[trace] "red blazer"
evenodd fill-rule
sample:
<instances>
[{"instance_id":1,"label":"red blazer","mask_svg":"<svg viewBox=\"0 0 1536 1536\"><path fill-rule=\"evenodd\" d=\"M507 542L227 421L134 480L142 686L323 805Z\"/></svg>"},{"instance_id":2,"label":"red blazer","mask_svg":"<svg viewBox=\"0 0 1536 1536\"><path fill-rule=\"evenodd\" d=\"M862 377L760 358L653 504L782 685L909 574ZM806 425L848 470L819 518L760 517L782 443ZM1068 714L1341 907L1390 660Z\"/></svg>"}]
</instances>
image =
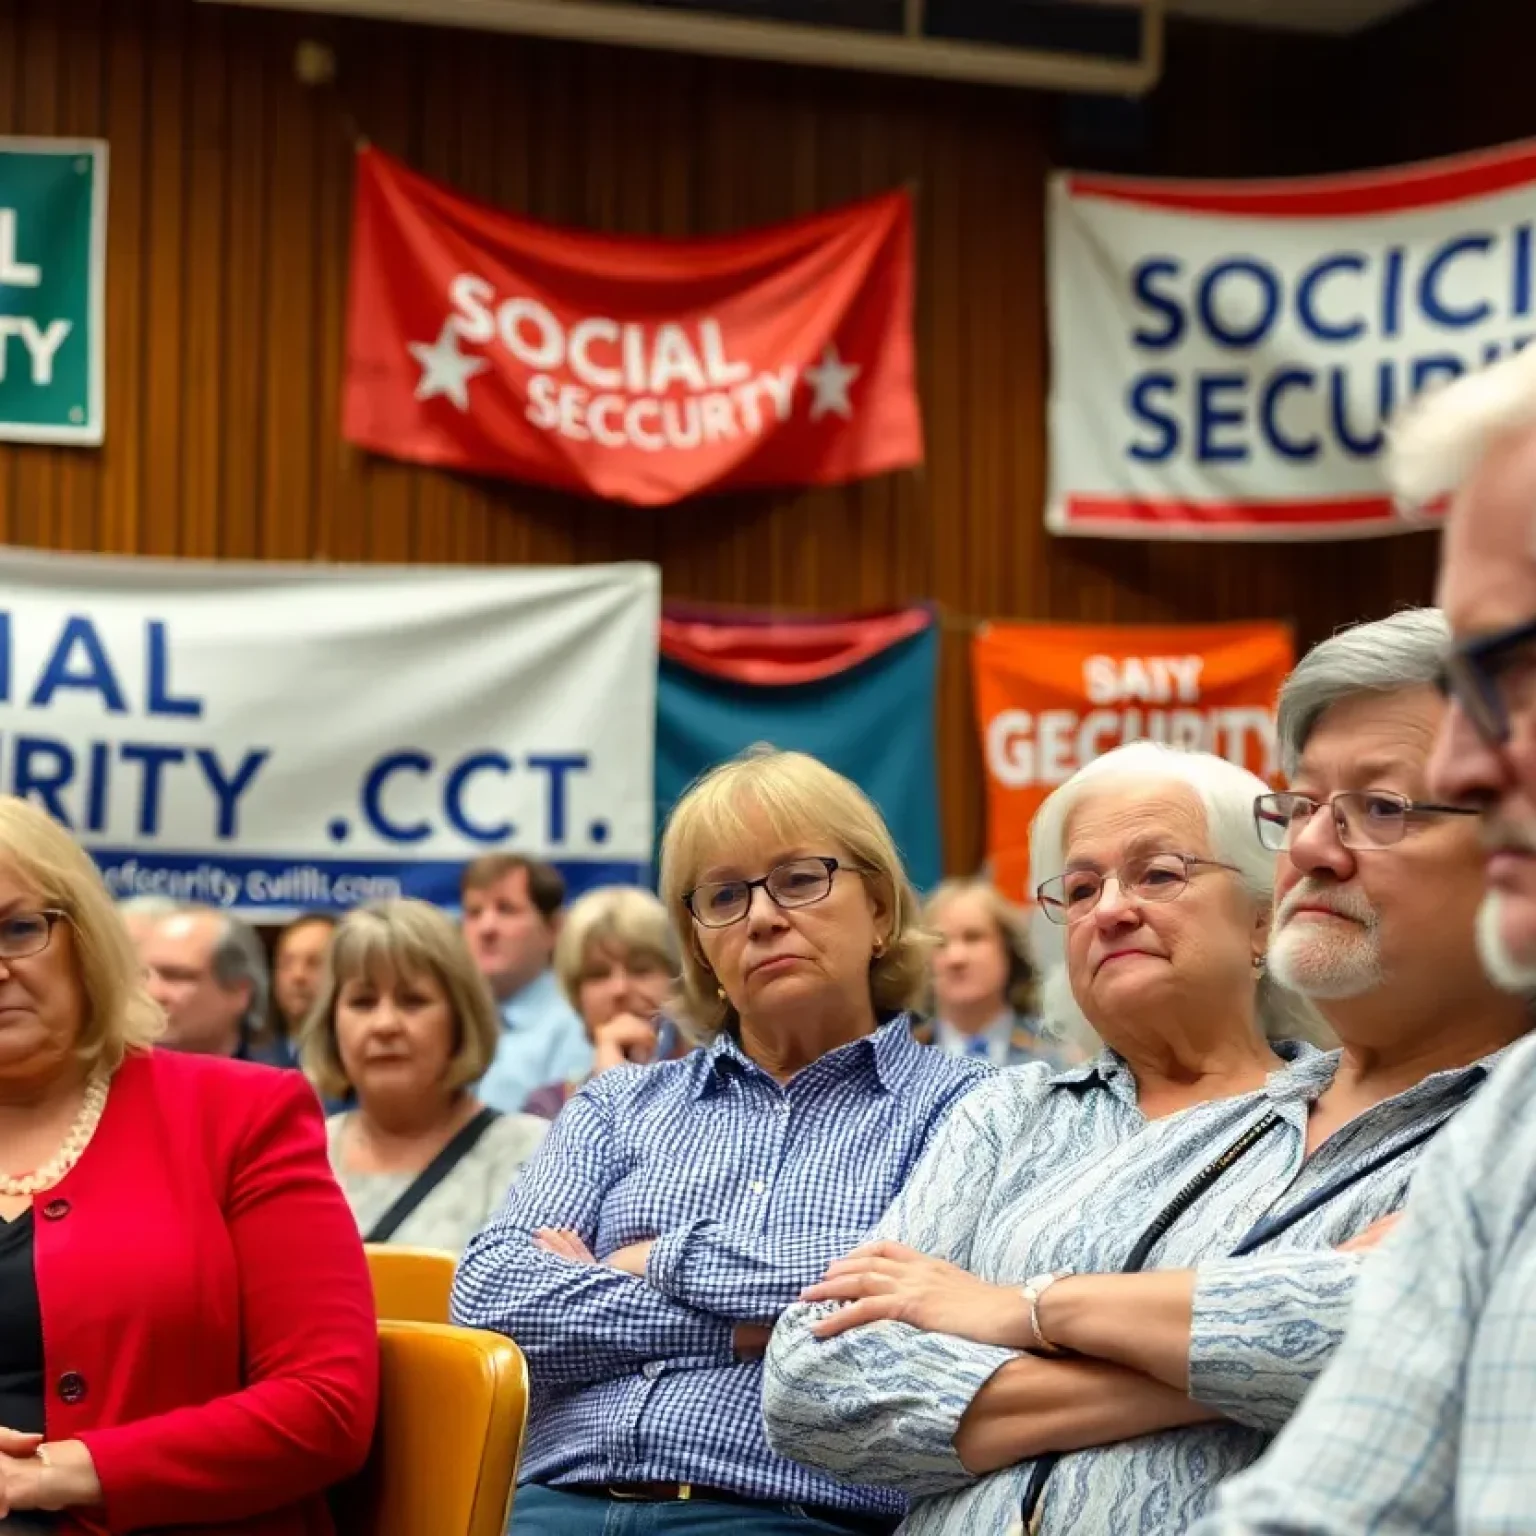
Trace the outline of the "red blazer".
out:
<instances>
[{"instance_id":1,"label":"red blazer","mask_svg":"<svg viewBox=\"0 0 1536 1536\"><path fill-rule=\"evenodd\" d=\"M378 1344L374 1304L358 1230L327 1163L321 1108L301 1075L237 1061L159 1051L130 1056L117 1072L98 1131L70 1175L34 1199L35 1263L45 1345L46 1430L50 1440L79 1438L89 1448L103 1488L105 1509L73 1511L64 1528L96 1536L174 1524L184 1536L326 1536L333 1530L322 1491L360 1468L369 1448L378 1401Z\"/></svg>"}]
</instances>

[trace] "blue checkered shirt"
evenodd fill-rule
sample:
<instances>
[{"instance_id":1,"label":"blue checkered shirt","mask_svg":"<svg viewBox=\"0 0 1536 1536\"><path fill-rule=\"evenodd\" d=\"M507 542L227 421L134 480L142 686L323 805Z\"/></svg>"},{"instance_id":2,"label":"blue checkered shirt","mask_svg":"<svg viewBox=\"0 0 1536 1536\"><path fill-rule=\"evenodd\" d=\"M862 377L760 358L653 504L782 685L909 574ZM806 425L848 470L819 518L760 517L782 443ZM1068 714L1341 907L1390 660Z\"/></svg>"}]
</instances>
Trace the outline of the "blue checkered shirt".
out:
<instances>
[{"instance_id":1,"label":"blue checkered shirt","mask_svg":"<svg viewBox=\"0 0 1536 1536\"><path fill-rule=\"evenodd\" d=\"M549 1484L662 1481L719 1487L768 1502L820 1504L856 1511L899 1513L905 1505L899 1493L854 1488L780 1458L768 1448L760 1414L761 1363L737 1361L731 1344L734 1324L771 1320L878 1222L952 1105L990 1072L983 1064L928 1049L912 1039L910 1018L901 1015L867 1037L823 1055L782 1087L725 1035L681 1060L645 1068L616 1068L595 1079L568 1103L496 1218L466 1250L454 1286L453 1321L510 1335L527 1356L534 1392L521 1480ZM541 1226L574 1229L598 1257L655 1237L645 1279L544 1254L531 1239Z\"/></svg>"},{"instance_id":2,"label":"blue checkered shirt","mask_svg":"<svg viewBox=\"0 0 1536 1536\"><path fill-rule=\"evenodd\" d=\"M1536 1531L1536 1038L1510 1051L1490 1081L1424 1157L1401 1225L1363 1268L1348 1331L1331 1365L1262 1462L1224 1489L1215 1513L1197 1528L1196 1536L1404 1536L1446 1532L1472 1536L1529 1536Z\"/></svg>"}]
</instances>

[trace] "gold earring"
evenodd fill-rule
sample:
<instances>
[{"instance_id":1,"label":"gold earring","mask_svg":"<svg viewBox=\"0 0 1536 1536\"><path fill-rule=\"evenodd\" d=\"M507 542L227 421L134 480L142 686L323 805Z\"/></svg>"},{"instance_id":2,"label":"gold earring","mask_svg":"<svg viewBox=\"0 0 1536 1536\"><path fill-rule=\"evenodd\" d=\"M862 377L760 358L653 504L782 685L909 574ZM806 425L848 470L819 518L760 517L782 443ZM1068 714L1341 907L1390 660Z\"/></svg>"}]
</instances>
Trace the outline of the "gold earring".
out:
<instances>
[{"instance_id":1,"label":"gold earring","mask_svg":"<svg viewBox=\"0 0 1536 1536\"><path fill-rule=\"evenodd\" d=\"M882 957L885 951L885 942L881 939L877 938L873 947L873 955L876 960Z\"/></svg>"},{"instance_id":2,"label":"gold earring","mask_svg":"<svg viewBox=\"0 0 1536 1536\"><path fill-rule=\"evenodd\" d=\"M1261 953L1255 955L1253 961L1253 965L1256 976L1262 977L1266 974L1267 968L1267 958L1265 954Z\"/></svg>"},{"instance_id":3,"label":"gold earring","mask_svg":"<svg viewBox=\"0 0 1536 1536\"><path fill-rule=\"evenodd\" d=\"M722 1002L726 1000L727 995L725 989L722 987L717 987L717 998Z\"/></svg>"}]
</instances>

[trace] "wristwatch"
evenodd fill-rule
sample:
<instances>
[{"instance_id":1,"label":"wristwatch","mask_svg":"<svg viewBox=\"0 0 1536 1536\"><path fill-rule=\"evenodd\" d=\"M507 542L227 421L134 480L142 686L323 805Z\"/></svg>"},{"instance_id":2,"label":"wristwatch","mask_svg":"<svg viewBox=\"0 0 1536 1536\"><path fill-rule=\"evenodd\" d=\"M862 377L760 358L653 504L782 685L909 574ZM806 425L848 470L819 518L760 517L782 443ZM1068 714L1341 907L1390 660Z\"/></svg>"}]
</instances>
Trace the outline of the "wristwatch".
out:
<instances>
[{"instance_id":1,"label":"wristwatch","mask_svg":"<svg viewBox=\"0 0 1536 1536\"><path fill-rule=\"evenodd\" d=\"M1069 1353L1050 1341L1042 1330L1039 1318L1039 1302L1048 1289L1059 1280L1070 1277L1073 1272L1064 1270L1039 1274L1026 1280L1022 1288L1022 1293L1028 1307L1030 1327L1035 1342L1034 1351L1049 1356L1059 1356Z\"/></svg>"}]
</instances>

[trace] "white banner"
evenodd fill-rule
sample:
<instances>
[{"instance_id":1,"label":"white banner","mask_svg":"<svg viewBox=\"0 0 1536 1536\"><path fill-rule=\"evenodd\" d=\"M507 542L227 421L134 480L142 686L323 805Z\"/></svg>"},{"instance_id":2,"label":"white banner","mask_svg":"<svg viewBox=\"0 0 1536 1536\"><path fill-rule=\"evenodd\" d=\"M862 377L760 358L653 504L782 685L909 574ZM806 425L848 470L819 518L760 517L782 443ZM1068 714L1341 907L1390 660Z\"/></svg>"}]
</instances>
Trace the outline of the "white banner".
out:
<instances>
[{"instance_id":1,"label":"white banner","mask_svg":"<svg viewBox=\"0 0 1536 1536\"><path fill-rule=\"evenodd\" d=\"M659 570L645 563L558 568L333 567L87 558L0 551L0 789L41 803L91 850L116 896L155 892L272 917L405 894L455 906L460 866L486 851L513 850L555 862L575 891L605 881L644 878L651 858Z\"/></svg>"},{"instance_id":2,"label":"white banner","mask_svg":"<svg viewBox=\"0 0 1536 1536\"><path fill-rule=\"evenodd\" d=\"M1048 527L1078 536L1268 540L1368 536L1426 526L1392 506L1380 468L1385 423L1422 388L1507 354L1536 336L1536 142L1406 169L1302 182L1175 183L1070 175L1052 180L1049 213L1052 367Z\"/></svg>"}]
</instances>

